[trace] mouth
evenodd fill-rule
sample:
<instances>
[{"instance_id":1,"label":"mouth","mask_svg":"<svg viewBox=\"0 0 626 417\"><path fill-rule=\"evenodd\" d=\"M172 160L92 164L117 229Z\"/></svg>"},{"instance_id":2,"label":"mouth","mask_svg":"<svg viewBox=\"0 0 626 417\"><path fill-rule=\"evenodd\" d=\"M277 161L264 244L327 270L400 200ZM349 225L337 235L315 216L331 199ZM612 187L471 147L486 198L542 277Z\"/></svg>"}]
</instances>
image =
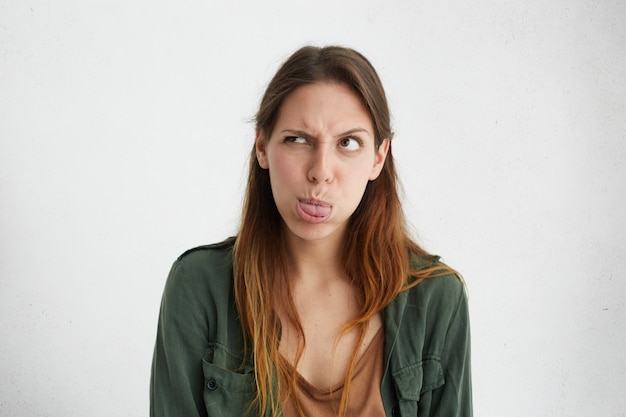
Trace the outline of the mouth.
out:
<instances>
[{"instance_id":1,"label":"mouth","mask_svg":"<svg viewBox=\"0 0 626 417\"><path fill-rule=\"evenodd\" d=\"M318 200L302 199L297 202L296 210L301 219L309 223L316 224L324 222L330 215L332 211L332 206L327 203Z\"/></svg>"}]
</instances>

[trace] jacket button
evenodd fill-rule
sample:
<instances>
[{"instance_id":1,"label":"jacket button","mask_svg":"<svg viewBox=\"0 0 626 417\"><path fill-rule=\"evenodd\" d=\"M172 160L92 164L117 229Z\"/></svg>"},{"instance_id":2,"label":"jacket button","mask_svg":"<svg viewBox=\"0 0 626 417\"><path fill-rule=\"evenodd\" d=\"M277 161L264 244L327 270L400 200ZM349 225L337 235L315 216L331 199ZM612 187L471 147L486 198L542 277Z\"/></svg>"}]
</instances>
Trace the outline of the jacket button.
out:
<instances>
[{"instance_id":1,"label":"jacket button","mask_svg":"<svg viewBox=\"0 0 626 417\"><path fill-rule=\"evenodd\" d=\"M207 387L209 390L213 390L217 389L217 383L215 379L209 379L207 382Z\"/></svg>"},{"instance_id":2,"label":"jacket button","mask_svg":"<svg viewBox=\"0 0 626 417\"><path fill-rule=\"evenodd\" d=\"M394 406L392 410L392 417L400 417L400 411L398 406Z\"/></svg>"}]
</instances>

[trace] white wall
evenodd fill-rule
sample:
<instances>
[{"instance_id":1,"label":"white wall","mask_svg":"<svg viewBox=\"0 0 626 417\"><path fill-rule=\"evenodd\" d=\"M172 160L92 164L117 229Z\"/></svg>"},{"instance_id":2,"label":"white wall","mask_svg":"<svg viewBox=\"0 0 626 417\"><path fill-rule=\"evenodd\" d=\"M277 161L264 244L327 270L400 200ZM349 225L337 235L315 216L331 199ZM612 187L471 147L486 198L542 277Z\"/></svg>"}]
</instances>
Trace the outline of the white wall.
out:
<instances>
[{"instance_id":1,"label":"white wall","mask_svg":"<svg viewBox=\"0 0 626 417\"><path fill-rule=\"evenodd\" d=\"M476 416L625 416L626 263L626 3L619 1L383 1L249 2L114 0L0 1L0 401L1 416L147 416L150 363L161 291L172 260L186 248L219 240L235 232L247 157L253 132L250 120L270 75L290 52L306 43L337 43L355 47L371 59L386 84L397 132L394 147L405 186L407 212L423 244L465 274L471 297L475 407Z\"/></svg>"}]
</instances>

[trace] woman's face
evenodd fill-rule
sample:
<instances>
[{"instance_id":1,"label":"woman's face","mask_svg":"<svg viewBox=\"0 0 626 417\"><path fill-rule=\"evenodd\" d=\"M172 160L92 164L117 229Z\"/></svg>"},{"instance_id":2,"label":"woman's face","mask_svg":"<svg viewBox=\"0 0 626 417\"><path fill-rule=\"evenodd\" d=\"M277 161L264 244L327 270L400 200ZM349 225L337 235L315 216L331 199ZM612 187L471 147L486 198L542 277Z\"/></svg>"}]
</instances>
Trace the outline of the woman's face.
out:
<instances>
[{"instance_id":1,"label":"woman's face","mask_svg":"<svg viewBox=\"0 0 626 417\"><path fill-rule=\"evenodd\" d=\"M269 139L257 133L256 148L257 158L261 168L269 170L272 192L277 208L288 229L295 237L306 240L342 239L349 219L356 209L363 196L368 181L376 179L381 172L389 146L389 140L384 140L380 147L376 148L372 122L359 97L346 86L341 84L324 82L311 84L300 87L286 97L280 109L277 121Z\"/></svg>"}]
</instances>

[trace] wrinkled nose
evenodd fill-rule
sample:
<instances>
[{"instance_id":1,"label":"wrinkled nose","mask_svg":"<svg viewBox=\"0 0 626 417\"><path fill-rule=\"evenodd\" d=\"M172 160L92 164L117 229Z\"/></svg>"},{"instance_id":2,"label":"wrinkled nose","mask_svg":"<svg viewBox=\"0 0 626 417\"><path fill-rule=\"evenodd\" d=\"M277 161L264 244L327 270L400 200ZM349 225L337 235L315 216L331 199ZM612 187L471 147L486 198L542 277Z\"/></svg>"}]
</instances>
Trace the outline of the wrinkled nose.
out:
<instances>
[{"instance_id":1,"label":"wrinkled nose","mask_svg":"<svg viewBox=\"0 0 626 417\"><path fill-rule=\"evenodd\" d=\"M312 182L318 183L331 182L333 178L331 157L330 152L322 147L319 147L312 155L308 172L308 180Z\"/></svg>"}]
</instances>

